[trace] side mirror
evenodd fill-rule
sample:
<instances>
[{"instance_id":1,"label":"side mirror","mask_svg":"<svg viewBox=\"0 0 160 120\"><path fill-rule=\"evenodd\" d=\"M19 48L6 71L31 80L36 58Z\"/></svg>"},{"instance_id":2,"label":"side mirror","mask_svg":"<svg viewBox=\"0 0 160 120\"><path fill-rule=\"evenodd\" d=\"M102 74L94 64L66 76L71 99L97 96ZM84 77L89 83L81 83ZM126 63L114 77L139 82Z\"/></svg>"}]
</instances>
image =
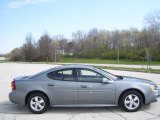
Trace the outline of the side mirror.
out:
<instances>
[{"instance_id":1,"label":"side mirror","mask_svg":"<svg viewBox=\"0 0 160 120\"><path fill-rule=\"evenodd\" d=\"M102 78L102 83L104 84L108 84L113 83L113 81L109 80L106 78Z\"/></svg>"}]
</instances>

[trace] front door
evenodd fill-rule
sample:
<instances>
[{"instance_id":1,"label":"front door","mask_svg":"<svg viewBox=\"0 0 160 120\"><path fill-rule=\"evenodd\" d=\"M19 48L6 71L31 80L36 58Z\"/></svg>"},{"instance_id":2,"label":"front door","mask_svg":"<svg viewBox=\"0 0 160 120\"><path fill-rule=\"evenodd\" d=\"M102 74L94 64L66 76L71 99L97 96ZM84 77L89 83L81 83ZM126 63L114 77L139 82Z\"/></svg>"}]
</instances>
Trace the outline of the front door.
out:
<instances>
[{"instance_id":1,"label":"front door","mask_svg":"<svg viewBox=\"0 0 160 120\"><path fill-rule=\"evenodd\" d=\"M107 84L102 83L102 78L104 78L104 76L93 70L87 69L77 69L78 75L78 80L79 98L79 104L91 104L95 105L95 104L99 105L104 104L111 104L109 105L115 104L115 83Z\"/></svg>"}]
</instances>

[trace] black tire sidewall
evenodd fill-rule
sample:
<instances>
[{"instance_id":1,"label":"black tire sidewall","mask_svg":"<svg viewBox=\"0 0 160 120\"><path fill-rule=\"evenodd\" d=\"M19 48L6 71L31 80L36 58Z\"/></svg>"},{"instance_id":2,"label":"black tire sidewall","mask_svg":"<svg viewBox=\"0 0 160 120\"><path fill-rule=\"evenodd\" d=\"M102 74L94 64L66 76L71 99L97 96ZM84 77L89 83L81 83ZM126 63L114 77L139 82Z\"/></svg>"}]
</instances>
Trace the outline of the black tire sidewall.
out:
<instances>
[{"instance_id":1,"label":"black tire sidewall","mask_svg":"<svg viewBox=\"0 0 160 120\"><path fill-rule=\"evenodd\" d=\"M27 104L28 109L33 113L37 114L41 114L41 113L45 112L48 107L48 101L45 95L44 95L40 93L35 93L33 94L32 94L28 97ZM44 108L42 110L38 111L33 110L30 105L30 102L33 97L36 97L34 96L39 96L40 97L44 100L45 104Z\"/></svg>"},{"instance_id":2,"label":"black tire sidewall","mask_svg":"<svg viewBox=\"0 0 160 120\"><path fill-rule=\"evenodd\" d=\"M120 104L123 109L128 112L135 112L139 110L142 106L143 102L143 98L141 94L139 92L132 90L134 91L128 91L126 92L122 95ZM131 94L132 94L136 95L139 99L139 106L137 108L130 110L132 109L129 109L126 107L124 102L126 97Z\"/></svg>"}]
</instances>

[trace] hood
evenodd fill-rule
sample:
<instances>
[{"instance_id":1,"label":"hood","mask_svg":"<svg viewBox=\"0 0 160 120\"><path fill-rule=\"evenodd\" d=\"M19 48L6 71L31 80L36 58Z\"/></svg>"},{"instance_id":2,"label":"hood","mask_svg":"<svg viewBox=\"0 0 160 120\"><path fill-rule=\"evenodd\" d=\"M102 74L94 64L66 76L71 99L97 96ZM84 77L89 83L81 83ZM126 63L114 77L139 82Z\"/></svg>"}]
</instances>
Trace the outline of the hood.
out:
<instances>
[{"instance_id":1,"label":"hood","mask_svg":"<svg viewBox=\"0 0 160 120\"><path fill-rule=\"evenodd\" d=\"M155 84L153 81L145 79L132 77L122 76L124 81L136 82L145 83L151 84Z\"/></svg>"}]
</instances>

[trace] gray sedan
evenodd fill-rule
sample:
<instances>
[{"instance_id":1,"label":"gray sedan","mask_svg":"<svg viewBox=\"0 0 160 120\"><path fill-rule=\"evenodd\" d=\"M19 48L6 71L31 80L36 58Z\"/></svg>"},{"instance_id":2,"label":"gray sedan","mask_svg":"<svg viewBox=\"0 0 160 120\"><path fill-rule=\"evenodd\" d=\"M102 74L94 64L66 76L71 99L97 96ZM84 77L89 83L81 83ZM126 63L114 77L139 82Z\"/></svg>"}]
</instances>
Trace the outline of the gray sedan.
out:
<instances>
[{"instance_id":1,"label":"gray sedan","mask_svg":"<svg viewBox=\"0 0 160 120\"><path fill-rule=\"evenodd\" d=\"M66 66L61 66L53 68L31 76L27 76L15 78L11 83L12 91L9 95L9 98L11 102L22 105L26 105L31 112L36 113L43 113L49 106L58 107L79 107L108 106L121 106L125 111L132 112L139 110L143 104L149 104L158 100L160 96L160 91L155 83L149 80L142 79L122 76L117 76L107 72L103 70L92 66L78 65L64 65Z\"/></svg>"}]
</instances>

